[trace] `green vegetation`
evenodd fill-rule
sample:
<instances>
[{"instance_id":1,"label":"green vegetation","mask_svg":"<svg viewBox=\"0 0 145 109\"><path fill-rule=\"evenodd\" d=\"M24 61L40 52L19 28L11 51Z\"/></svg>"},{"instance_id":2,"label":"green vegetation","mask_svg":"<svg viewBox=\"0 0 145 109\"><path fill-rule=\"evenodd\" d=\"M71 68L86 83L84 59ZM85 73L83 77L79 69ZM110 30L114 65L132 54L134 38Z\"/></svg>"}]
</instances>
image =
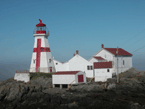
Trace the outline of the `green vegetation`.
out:
<instances>
[{"instance_id":1,"label":"green vegetation","mask_svg":"<svg viewBox=\"0 0 145 109\"><path fill-rule=\"evenodd\" d=\"M37 79L35 78L41 77L48 78L52 78L52 74L54 73L43 73L37 72L35 73L30 73L30 80Z\"/></svg>"},{"instance_id":2,"label":"green vegetation","mask_svg":"<svg viewBox=\"0 0 145 109\"><path fill-rule=\"evenodd\" d=\"M87 82L91 82L89 81L93 82L95 80L91 78L86 78Z\"/></svg>"}]
</instances>

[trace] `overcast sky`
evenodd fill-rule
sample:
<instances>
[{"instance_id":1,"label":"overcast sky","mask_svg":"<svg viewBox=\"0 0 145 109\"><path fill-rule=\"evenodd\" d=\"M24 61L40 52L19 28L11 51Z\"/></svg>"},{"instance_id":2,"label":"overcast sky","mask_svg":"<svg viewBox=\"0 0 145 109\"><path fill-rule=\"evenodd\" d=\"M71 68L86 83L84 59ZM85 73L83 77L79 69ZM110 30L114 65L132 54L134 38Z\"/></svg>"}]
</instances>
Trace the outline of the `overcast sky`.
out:
<instances>
[{"instance_id":1,"label":"overcast sky","mask_svg":"<svg viewBox=\"0 0 145 109\"><path fill-rule=\"evenodd\" d=\"M34 43L33 31L35 28L36 24L38 24L40 18L44 24L45 23L51 35L48 38L50 47L53 55L56 60L64 62L68 60L72 57L76 50L79 50L79 54L86 59L88 59L101 49L101 44L104 44L104 47L109 48L116 48L117 46L124 49L129 52L133 54L133 67L137 68L137 70L145 70L145 48L139 49L145 45L145 0L0 0L0 80L2 80L14 76L15 70L29 69L32 56L33 49Z\"/></svg>"}]
</instances>

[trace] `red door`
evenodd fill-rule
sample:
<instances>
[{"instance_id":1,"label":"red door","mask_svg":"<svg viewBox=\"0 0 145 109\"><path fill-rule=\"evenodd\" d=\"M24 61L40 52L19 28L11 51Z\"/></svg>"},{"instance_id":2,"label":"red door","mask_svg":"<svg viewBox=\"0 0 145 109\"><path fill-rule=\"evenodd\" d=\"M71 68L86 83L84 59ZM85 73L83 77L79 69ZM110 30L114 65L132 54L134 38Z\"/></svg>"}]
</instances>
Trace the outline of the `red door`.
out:
<instances>
[{"instance_id":1,"label":"red door","mask_svg":"<svg viewBox=\"0 0 145 109\"><path fill-rule=\"evenodd\" d=\"M78 75L78 82L84 82L83 75Z\"/></svg>"},{"instance_id":2,"label":"red door","mask_svg":"<svg viewBox=\"0 0 145 109\"><path fill-rule=\"evenodd\" d=\"M52 71L52 67L50 67L50 74Z\"/></svg>"}]
</instances>

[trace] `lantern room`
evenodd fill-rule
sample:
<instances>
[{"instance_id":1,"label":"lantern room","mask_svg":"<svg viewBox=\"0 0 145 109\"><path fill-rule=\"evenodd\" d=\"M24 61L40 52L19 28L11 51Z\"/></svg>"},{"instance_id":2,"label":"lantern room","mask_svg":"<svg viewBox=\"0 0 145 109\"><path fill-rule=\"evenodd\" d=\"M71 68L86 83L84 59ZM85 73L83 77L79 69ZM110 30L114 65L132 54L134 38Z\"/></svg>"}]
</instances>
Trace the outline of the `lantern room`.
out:
<instances>
[{"instance_id":1,"label":"lantern room","mask_svg":"<svg viewBox=\"0 0 145 109\"><path fill-rule=\"evenodd\" d=\"M43 24L41 19L39 19L40 23L36 25L36 34L46 34L46 26L47 25Z\"/></svg>"}]
</instances>

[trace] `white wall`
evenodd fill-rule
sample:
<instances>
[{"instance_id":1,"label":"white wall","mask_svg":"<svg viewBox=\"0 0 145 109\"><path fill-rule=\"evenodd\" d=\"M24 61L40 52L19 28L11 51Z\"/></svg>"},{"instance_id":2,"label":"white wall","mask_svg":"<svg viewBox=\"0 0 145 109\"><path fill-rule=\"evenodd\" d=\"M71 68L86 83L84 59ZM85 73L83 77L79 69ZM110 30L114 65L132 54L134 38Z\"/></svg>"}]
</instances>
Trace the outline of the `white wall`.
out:
<instances>
[{"instance_id":1,"label":"white wall","mask_svg":"<svg viewBox=\"0 0 145 109\"><path fill-rule=\"evenodd\" d=\"M98 60L92 57L89 61L89 62L93 64L94 62L98 62Z\"/></svg>"},{"instance_id":2,"label":"white wall","mask_svg":"<svg viewBox=\"0 0 145 109\"><path fill-rule=\"evenodd\" d=\"M15 73L14 80L20 81L29 82L30 80L30 73Z\"/></svg>"},{"instance_id":3,"label":"white wall","mask_svg":"<svg viewBox=\"0 0 145 109\"><path fill-rule=\"evenodd\" d=\"M107 72L107 70L108 68L103 68L101 69L94 69L95 73L95 82L100 81L104 82L105 80L106 82L107 78L112 78L113 68L109 68L109 69L109 72Z\"/></svg>"},{"instance_id":4,"label":"white wall","mask_svg":"<svg viewBox=\"0 0 145 109\"><path fill-rule=\"evenodd\" d=\"M118 72L120 73L125 71L131 68L132 68L132 57L130 56L131 57L127 56L129 57L125 56L127 57L123 56L122 57L118 57ZM117 57L114 57L114 63L115 63L113 67L116 69L117 72ZM124 61L124 66L123 63L123 59Z\"/></svg>"},{"instance_id":5,"label":"white wall","mask_svg":"<svg viewBox=\"0 0 145 109\"><path fill-rule=\"evenodd\" d=\"M113 61L113 56L115 56L106 50L102 49L101 51L94 55L96 56L100 56L106 60L109 61Z\"/></svg>"},{"instance_id":6,"label":"white wall","mask_svg":"<svg viewBox=\"0 0 145 109\"><path fill-rule=\"evenodd\" d=\"M58 61L54 60L54 64L56 71L56 72L61 71L69 71L69 63L68 62L62 63Z\"/></svg>"},{"instance_id":7,"label":"white wall","mask_svg":"<svg viewBox=\"0 0 145 109\"><path fill-rule=\"evenodd\" d=\"M76 55L68 61L69 63L69 71L81 71L86 73L86 77L91 78L93 77L93 70L89 70L88 71L87 66L93 66L93 64L89 62L85 59L78 55Z\"/></svg>"},{"instance_id":8,"label":"white wall","mask_svg":"<svg viewBox=\"0 0 145 109\"><path fill-rule=\"evenodd\" d=\"M75 84L79 83L78 82L78 75L84 75L84 82L86 82L86 78L85 73L81 72L76 73L78 74L75 74L71 75L73 74L69 75L70 74L66 75L62 74L64 75L52 75L52 84L72 84L70 83ZM73 83L73 81L74 81L74 82Z\"/></svg>"},{"instance_id":9,"label":"white wall","mask_svg":"<svg viewBox=\"0 0 145 109\"><path fill-rule=\"evenodd\" d=\"M88 61L93 64L95 62L106 62L106 60L99 60L93 57L89 60Z\"/></svg>"},{"instance_id":10,"label":"white wall","mask_svg":"<svg viewBox=\"0 0 145 109\"><path fill-rule=\"evenodd\" d=\"M70 84L72 81L74 85L75 82L73 82L75 79L75 75L52 75L52 84Z\"/></svg>"},{"instance_id":11,"label":"white wall","mask_svg":"<svg viewBox=\"0 0 145 109\"><path fill-rule=\"evenodd\" d=\"M30 72L35 72L36 68L36 53L32 53L32 56L30 68ZM35 63L33 62L35 59Z\"/></svg>"}]
</instances>

